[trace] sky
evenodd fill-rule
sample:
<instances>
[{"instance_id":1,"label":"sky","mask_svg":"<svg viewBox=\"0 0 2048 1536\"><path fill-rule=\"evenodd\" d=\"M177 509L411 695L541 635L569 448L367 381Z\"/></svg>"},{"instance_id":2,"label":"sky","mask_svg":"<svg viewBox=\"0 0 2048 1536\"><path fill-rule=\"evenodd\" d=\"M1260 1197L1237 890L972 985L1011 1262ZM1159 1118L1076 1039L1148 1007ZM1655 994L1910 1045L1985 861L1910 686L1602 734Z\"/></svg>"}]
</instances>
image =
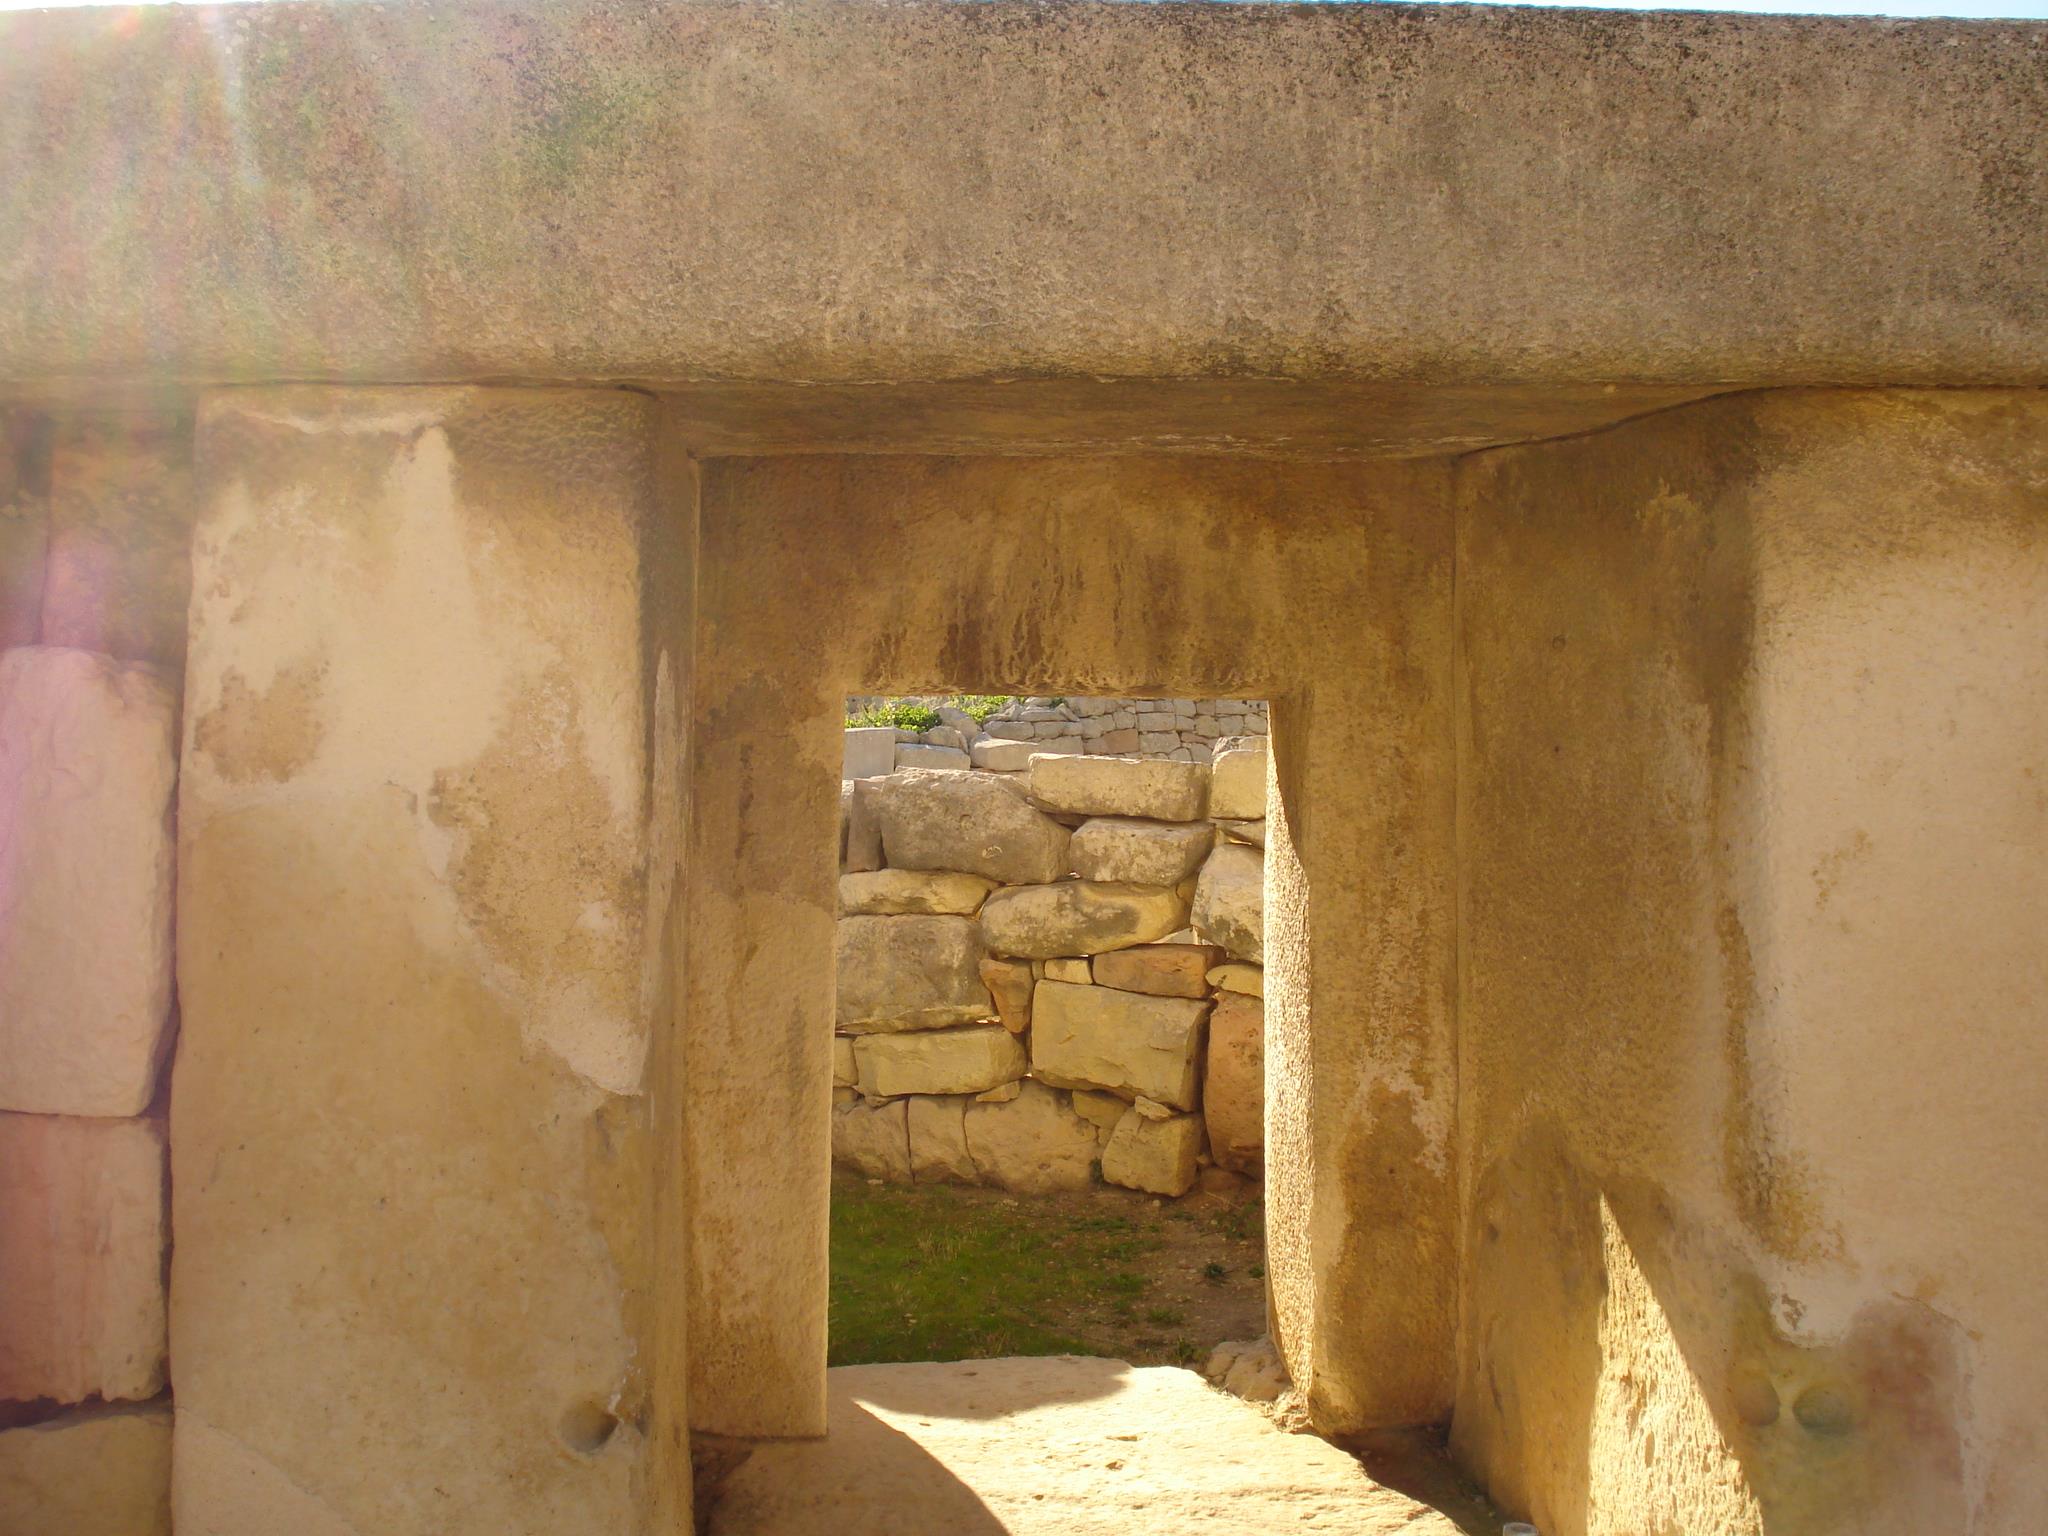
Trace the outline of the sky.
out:
<instances>
[{"instance_id":1,"label":"sky","mask_svg":"<svg viewBox=\"0 0 2048 1536\"><path fill-rule=\"evenodd\" d=\"M1688 0L1684 3L1646 4L1639 0L1574 0L1575 4L1589 8L1683 10L1792 14L1866 15L1920 17L2048 19L2048 0L1726 0ZM0 0L0 11L48 8L53 0ZM1552 0L1488 0L1492 3L1544 5ZM104 4L113 0L55 0L60 4Z\"/></svg>"}]
</instances>

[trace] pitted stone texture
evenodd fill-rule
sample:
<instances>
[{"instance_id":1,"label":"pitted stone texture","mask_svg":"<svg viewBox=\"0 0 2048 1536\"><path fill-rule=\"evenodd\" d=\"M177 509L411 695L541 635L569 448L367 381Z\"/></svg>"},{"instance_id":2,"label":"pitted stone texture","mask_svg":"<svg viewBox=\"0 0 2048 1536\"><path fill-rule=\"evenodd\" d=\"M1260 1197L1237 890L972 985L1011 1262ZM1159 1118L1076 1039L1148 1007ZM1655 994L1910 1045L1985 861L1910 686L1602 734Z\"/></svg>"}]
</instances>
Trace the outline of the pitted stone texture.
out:
<instances>
[{"instance_id":1,"label":"pitted stone texture","mask_svg":"<svg viewBox=\"0 0 2048 1536\"><path fill-rule=\"evenodd\" d=\"M1188 921L1189 907L1182 897L1168 888L1064 880L1058 884L1007 888L989 897L978 919L986 946L996 954L1026 958L1086 956L1161 939Z\"/></svg>"},{"instance_id":2,"label":"pitted stone texture","mask_svg":"<svg viewBox=\"0 0 2048 1536\"><path fill-rule=\"evenodd\" d=\"M1214 946L1181 944L1154 944L1100 954L1093 960L1092 979L1099 986L1169 997L1200 998L1209 995L1208 972L1220 956Z\"/></svg>"},{"instance_id":3,"label":"pitted stone texture","mask_svg":"<svg viewBox=\"0 0 2048 1536\"><path fill-rule=\"evenodd\" d=\"M0 653L0 843L0 1110L95 1116L132 1116L146 1109L152 1098L172 1008L173 849L170 817L176 773L175 698L154 669L71 648L31 647Z\"/></svg>"},{"instance_id":4,"label":"pitted stone texture","mask_svg":"<svg viewBox=\"0 0 2048 1536\"><path fill-rule=\"evenodd\" d=\"M1264 1003L1258 998L1228 992L1217 1000L1210 1016L1203 1089L1203 1108L1211 1157L1220 1166L1248 1174L1259 1174L1263 1164L1264 1126Z\"/></svg>"},{"instance_id":5,"label":"pitted stone texture","mask_svg":"<svg viewBox=\"0 0 2048 1536\"><path fill-rule=\"evenodd\" d=\"M965 1112L964 1127L968 1150L982 1181L1021 1194L1045 1194L1089 1188L1100 1145L1093 1125L1068 1103L1065 1096L1037 1081L1026 1079L1016 1097L1003 1102L969 1104Z\"/></svg>"},{"instance_id":6,"label":"pitted stone texture","mask_svg":"<svg viewBox=\"0 0 2048 1536\"><path fill-rule=\"evenodd\" d=\"M1239 960L1263 964L1264 957L1263 893L1264 889L1264 860L1259 852L1239 844L1222 844L1203 866L1194 897L1190 922L1201 935Z\"/></svg>"},{"instance_id":7,"label":"pitted stone texture","mask_svg":"<svg viewBox=\"0 0 2048 1536\"><path fill-rule=\"evenodd\" d=\"M979 964L984 952L974 920L957 916L855 916L838 919L835 941L836 1019L839 1030L856 1033L932 1029L984 1019L991 1013L989 993L980 979Z\"/></svg>"},{"instance_id":8,"label":"pitted stone texture","mask_svg":"<svg viewBox=\"0 0 2048 1536\"><path fill-rule=\"evenodd\" d=\"M1460 1536L1453 1519L1369 1478L1357 1458L1313 1435L1286 1433L1256 1407L1209 1386L1195 1372L1089 1357L1057 1356L837 1368L828 1373L830 1427L824 1439L762 1444L734 1475L712 1517L711 1536L1271 1536Z\"/></svg>"},{"instance_id":9,"label":"pitted stone texture","mask_svg":"<svg viewBox=\"0 0 2048 1536\"><path fill-rule=\"evenodd\" d=\"M999 776L907 768L874 785L876 815L888 864L897 868L964 871L1003 883L1028 884L1055 880L1067 871L1069 832L1057 822L1027 804Z\"/></svg>"},{"instance_id":10,"label":"pitted stone texture","mask_svg":"<svg viewBox=\"0 0 2048 1536\"><path fill-rule=\"evenodd\" d=\"M13 1536L171 1536L172 1409L162 1404L112 1409L90 1409L30 1426L0 1431L0 1531Z\"/></svg>"},{"instance_id":11,"label":"pitted stone texture","mask_svg":"<svg viewBox=\"0 0 2048 1536\"><path fill-rule=\"evenodd\" d=\"M1128 883L1172 887L1197 872L1214 841L1214 833L1206 824L1166 823L1123 817L1098 817L1088 821L1074 833L1070 846L1070 860L1074 872L1085 880Z\"/></svg>"},{"instance_id":12,"label":"pitted stone texture","mask_svg":"<svg viewBox=\"0 0 2048 1536\"><path fill-rule=\"evenodd\" d=\"M1267 781L1267 751L1262 741L1257 747L1238 748L1218 753L1212 763L1208 813L1212 818L1243 821L1260 820L1266 816Z\"/></svg>"},{"instance_id":13,"label":"pitted stone texture","mask_svg":"<svg viewBox=\"0 0 2048 1536\"><path fill-rule=\"evenodd\" d=\"M1186 1193L1195 1183L1203 1136L1201 1116L1189 1114L1157 1118L1136 1105L1124 1113L1113 1130L1100 1160L1104 1182L1170 1197Z\"/></svg>"},{"instance_id":14,"label":"pitted stone texture","mask_svg":"<svg viewBox=\"0 0 2048 1536\"><path fill-rule=\"evenodd\" d=\"M907 1100L876 1104L861 1101L835 1106L832 1116L832 1160L872 1177L899 1183L910 1183L912 1176L907 1124Z\"/></svg>"},{"instance_id":15,"label":"pitted stone texture","mask_svg":"<svg viewBox=\"0 0 2048 1536\"><path fill-rule=\"evenodd\" d=\"M166 1325L162 1268L165 1243L163 1132L156 1121L0 1114L0 1345L0 1400L48 1398L71 1404L96 1396L116 1401L150 1399L165 1385Z\"/></svg>"},{"instance_id":16,"label":"pitted stone texture","mask_svg":"<svg viewBox=\"0 0 2048 1536\"><path fill-rule=\"evenodd\" d=\"M953 872L883 869L842 875L839 885L839 908L841 915L974 915L995 884L984 877Z\"/></svg>"},{"instance_id":17,"label":"pitted stone texture","mask_svg":"<svg viewBox=\"0 0 2048 1536\"><path fill-rule=\"evenodd\" d=\"M1033 760L1027 777L1030 799L1047 810L1095 816L1130 817L1179 822L1195 820L1205 815L1209 770L1206 764L1094 756L1048 757Z\"/></svg>"},{"instance_id":18,"label":"pitted stone texture","mask_svg":"<svg viewBox=\"0 0 2048 1536\"><path fill-rule=\"evenodd\" d=\"M1016 1036L998 1025L863 1036L854 1043L860 1090L873 1098L912 1094L975 1094L1022 1077L1029 1066L1025 1049Z\"/></svg>"},{"instance_id":19,"label":"pitted stone texture","mask_svg":"<svg viewBox=\"0 0 2048 1536\"><path fill-rule=\"evenodd\" d=\"M920 1095L907 1099L907 1126L912 1178L919 1183L952 1182L972 1185L979 1179L965 1139L964 1116L969 1100L965 1097Z\"/></svg>"},{"instance_id":20,"label":"pitted stone texture","mask_svg":"<svg viewBox=\"0 0 2048 1536\"><path fill-rule=\"evenodd\" d=\"M1014 1034L1021 1034L1029 1028L1031 997L1034 980L1029 962L984 956L979 965L980 975L994 1002L1000 1021Z\"/></svg>"},{"instance_id":21,"label":"pitted stone texture","mask_svg":"<svg viewBox=\"0 0 2048 1536\"><path fill-rule=\"evenodd\" d=\"M1069 1087L1089 1087L1148 1097L1185 1111L1196 1108L1205 1020L1210 1006L1204 1001L1157 997L1094 986L1084 987L1043 980L1036 988L1031 1050L1034 1075L1047 1082Z\"/></svg>"}]
</instances>

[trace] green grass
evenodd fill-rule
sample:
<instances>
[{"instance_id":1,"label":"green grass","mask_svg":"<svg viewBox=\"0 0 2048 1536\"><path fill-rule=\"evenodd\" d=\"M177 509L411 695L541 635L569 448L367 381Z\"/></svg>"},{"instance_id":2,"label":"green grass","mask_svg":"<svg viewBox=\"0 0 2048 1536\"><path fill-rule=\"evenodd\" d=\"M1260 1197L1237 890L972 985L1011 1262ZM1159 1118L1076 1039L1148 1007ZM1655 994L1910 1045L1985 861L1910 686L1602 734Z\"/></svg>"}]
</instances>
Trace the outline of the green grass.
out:
<instances>
[{"instance_id":1,"label":"green grass","mask_svg":"<svg viewBox=\"0 0 2048 1536\"><path fill-rule=\"evenodd\" d=\"M847 727L891 727L923 732L939 724L940 720L936 707L908 699L891 699L882 703L869 705L845 717ZM957 694L940 701L960 709L981 724L997 711L1014 700L1014 696Z\"/></svg>"},{"instance_id":2,"label":"green grass","mask_svg":"<svg viewBox=\"0 0 2048 1536\"><path fill-rule=\"evenodd\" d=\"M1132 1317L1150 1282L1127 1267L1156 1244L1137 1220L1105 1213L1049 1218L1042 1207L971 1198L946 1187L896 1187L838 1178L834 1186L831 1222L830 1364L834 1365L905 1361L941 1361L1010 1355L1097 1354L1105 1349L1071 1329L1077 1312ZM1046 1320L1068 1318L1066 1327Z\"/></svg>"}]
</instances>

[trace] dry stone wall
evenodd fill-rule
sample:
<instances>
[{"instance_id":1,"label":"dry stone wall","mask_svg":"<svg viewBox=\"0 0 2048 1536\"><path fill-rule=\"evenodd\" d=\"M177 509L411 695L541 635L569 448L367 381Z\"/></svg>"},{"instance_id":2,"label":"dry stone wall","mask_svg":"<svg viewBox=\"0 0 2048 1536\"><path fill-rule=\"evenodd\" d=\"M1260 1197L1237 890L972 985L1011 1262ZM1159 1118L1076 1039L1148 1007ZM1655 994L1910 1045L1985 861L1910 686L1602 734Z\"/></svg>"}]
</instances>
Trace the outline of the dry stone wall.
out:
<instances>
[{"instance_id":1,"label":"dry stone wall","mask_svg":"<svg viewBox=\"0 0 2048 1536\"><path fill-rule=\"evenodd\" d=\"M0 434L0 688L0 1426L0 1531L98 1536L168 1536L171 1430L165 1277L167 1144L161 1090L175 1024L173 967L174 813L188 564L183 550L188 473L167 426L15 416Z\"/></svg>"},{"instance_id":2,"label":"dry stone wall","mask_svg":"<svg viewBox=\"0 0 2048 1536\"><path fill-rule=\"evenodd\" d=\"M1062 754L1154 758L1205 764L1241 737L1264 737L1268 731L1267 705L1261 700L1210 698L1201 699L1071 698L1034 697L1014 699L981 722L945 699L917 699L939 712L940 724L924 731L887 727L850 727L843 777L862 778L911 767L967 767L1000 772L1022 772L1034 754ZM878 696L849 699L849 710L888 702Z\"/></svg>"},{"instance_id":3,"label":"dry stone wall","mask_svg":"<svg viewBox=\"0 0 2048 1536\"><path fill-rule=\"evenodd\" d=\"M1262 1172L1264 737L1223 741L1212 762L1034 751L1016 769L908 766L842 783L843 834L836 953L833 1154L837 1164L886 1181L986 1184L1030 1195L1089 1187L1095 1180L1177 1197L1210 1165L1256 1177ZM942 750L939 744L891 742L898 751Z\"/></svg>"}]
</instances>

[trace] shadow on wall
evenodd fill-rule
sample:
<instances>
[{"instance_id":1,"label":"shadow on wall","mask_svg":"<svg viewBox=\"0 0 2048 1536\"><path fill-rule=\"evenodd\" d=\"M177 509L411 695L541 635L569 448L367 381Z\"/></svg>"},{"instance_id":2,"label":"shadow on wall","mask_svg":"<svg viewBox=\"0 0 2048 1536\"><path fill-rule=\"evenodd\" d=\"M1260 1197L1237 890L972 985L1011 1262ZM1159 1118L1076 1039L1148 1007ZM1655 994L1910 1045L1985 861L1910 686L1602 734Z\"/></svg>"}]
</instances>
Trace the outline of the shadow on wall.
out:
<instances>
[{"instance_id":1,"label":"shadow on wall","mask_svg":"<svg viewBox=\"0 0 2048 1536\"><path fill-rule=\"evenodd\" d=\"M1548 1131L1532 1131L1482 1181L1475 1212L1472 1299L1477 1405L1454 1426L1456 1454L1475 1468L1544 1468L1534 1489L1496 1475L1493 1496L1550 1533L1621 1536L1668 1530L1712 1530L1719 1536L1841 1536L1866 1531L1958 1531L1968 1528L1958 1432L1952 1406L1960 1397L1955 1328L1922 1303L1902 1297L1866 1306L1839 1343L1807 1347L1789 1336L1798 1319L1779 1317L1755 1272L1676 1214L1658 1190L1598 1189Z\"/></svg>"}]
</instances>

